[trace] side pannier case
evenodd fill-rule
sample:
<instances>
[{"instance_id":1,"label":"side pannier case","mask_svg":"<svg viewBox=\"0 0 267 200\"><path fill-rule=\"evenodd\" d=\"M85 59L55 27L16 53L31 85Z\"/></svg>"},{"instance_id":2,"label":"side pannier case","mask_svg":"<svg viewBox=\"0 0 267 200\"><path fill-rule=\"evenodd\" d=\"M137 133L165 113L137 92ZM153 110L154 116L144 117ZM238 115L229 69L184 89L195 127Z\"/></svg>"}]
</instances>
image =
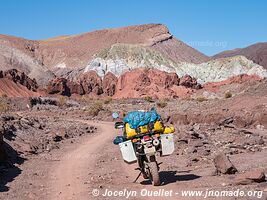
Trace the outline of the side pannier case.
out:
<instances>
[{"instance_id":1,"label":"side pannier case","mask_svg":"<svg viewBox=\"0 0 267 200\"><path fill-rule=\"evenodd\" d=\"M172 134L163 134L160 136L161 142L161 150L162 148L161 156L166 156L172 154L174 151L174 135Z\"/></svg>"},{"instance_id":2,"label":"side pannier case","mask_svg":"<svg viewBox=\"0 0 267 200\"><path fill-rule=\"evenodd\" d=\"M133 163L137 161L137 158L134 150L132 141L131 140L127 140L127 141L120 143L119 145L122 156L125 162L129 163Z\"/></svg>"}]
</instances>

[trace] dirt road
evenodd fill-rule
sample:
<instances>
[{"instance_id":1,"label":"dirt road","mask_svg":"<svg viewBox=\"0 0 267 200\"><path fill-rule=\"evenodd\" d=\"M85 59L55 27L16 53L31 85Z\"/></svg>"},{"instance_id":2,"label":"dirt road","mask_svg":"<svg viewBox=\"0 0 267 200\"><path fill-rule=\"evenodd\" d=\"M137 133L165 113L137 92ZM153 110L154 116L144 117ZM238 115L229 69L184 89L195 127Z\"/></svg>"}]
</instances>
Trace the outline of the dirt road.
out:
<instances>
[{"instance_id":1,"label":"dirt road","mask_svg":"<svg viewBox=\"0 0 267 200\"><path fill-rule=\"evenodd\" d=\"M139 172L135 170L136 164L130 165L124 163L119 152L118 146L113 145L112 141L116 135L120 134L120 130L114 130L114 123L104 122L99 123L95 122L81 121L98 127L98 133L82 143L74 150L66 153L60 160L55 168L52 169L51 177L50 190L51 194L48 199L60 199L64 200L73 199L77 200L100 199L105 199L104 195L106 190L114 191L133 190L138 192L145 187L149 190L155 190L155 188L147 182L138 183L133 183L133 181L137 176ZM171 182L169 185L164 187L164 188L169 190L173 188ZM131 199L143 199L139 195L136 197L131 197ZM93 194L95 190L99 191L99 195ZM141 182L144 179L140 178ZM149 197L144 198L149 200Z\"/></svg>"},{"instance_id":2,"label":"dirt road","mask_svg":"<svg viewBox=\"0 0 267 200\"><path fill-rule=\"evenodd\" d=\"M57 168L52 172L52 177L53 175L55 181L51 184L54 191L49 199L60 199L64 200L71 199L88 199L89 194L88 193L85 182L89 171L92 170L97 159L96 154L97 152L101 151L109 146L108 143L110 143L116 134L113 127L113 123L102 122L100 127L99 123L83 121L83 122L88 124L97 126L99 131L95 136L93 136L88 140L79 145L79 147L73 151L69 152L62 158L58 164Z\"/></svg>"}]
</instances>

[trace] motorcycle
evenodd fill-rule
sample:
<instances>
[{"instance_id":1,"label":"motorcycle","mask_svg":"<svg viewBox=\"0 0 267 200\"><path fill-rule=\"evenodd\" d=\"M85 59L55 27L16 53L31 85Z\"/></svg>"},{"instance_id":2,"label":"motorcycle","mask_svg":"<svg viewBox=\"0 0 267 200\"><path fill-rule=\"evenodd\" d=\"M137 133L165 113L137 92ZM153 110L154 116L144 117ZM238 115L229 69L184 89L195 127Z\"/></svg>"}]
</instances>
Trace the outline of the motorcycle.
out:
<instances>
[{"instance_id":1,"label":"motorcycle","mask_svg":"<svg viewBox=\"0 0 267 200\"><path fill-rule=\"evenodd\" d=\"M138 176L134 182L136 182L142 173L143 178L151 181L154 186L158 186L161 185L159 170L160 169L159 165L162 164L157 162L157 157L158 155L162 156L166 156L172 154L174 150L174 145L173 134L165 134L155 133L150 131L144 134L138 134L130 139L125 141L125 122L115 122L115 129L122 129L124 136L117 136L117 140L119 140L119 144L122 156L125 162L129 164L138 162L138 168L135 169L140 171ZM115 113L114 116L118 116Z\"/></svg>"}]
</instances>

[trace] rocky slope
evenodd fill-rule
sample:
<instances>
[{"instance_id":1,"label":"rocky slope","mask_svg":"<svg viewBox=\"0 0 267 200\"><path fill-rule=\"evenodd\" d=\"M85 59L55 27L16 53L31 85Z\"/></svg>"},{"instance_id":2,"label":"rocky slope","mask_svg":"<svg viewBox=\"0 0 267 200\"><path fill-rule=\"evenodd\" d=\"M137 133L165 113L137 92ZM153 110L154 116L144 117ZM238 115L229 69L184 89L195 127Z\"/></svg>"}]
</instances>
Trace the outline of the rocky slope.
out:
<instances>
[{"instance_id":1,"label":"rocky slope","mask_svg":"<svg viewBox=\"0 0 267 200\"><path fill-rule=\"evenodd\" d=\"M179 77L189 75L197 79L199 83L215 82L219 82L240 74L257 75L262 78L267 77L267 71L261 66L243 56L238 56L226 58L222 58L213 60L199 64L184 62L177 63L161 54L149 49L135 45L117 44L100 52L95 57L88 65L85 69L85 72L92 70L96 71L98 75L102 77L105 73L110 72L119 77L126 72L138 68L155 68L167 72L176 72Z\"/></svg>"},{"instance_id":2,"label":"rocky slope","mask_svg":"<svg viewBox=\"0 0 267 200\"><path fill-rule=\"evenodd\" d=\"M54 74L49 70L47 68L39 59L35 59L36 51L38 44L37 42L15 37L3 35L0 35L0 70L18 69L26 74L31 78L35 78L41 86L47 83L47 81L54 77Z\"/></svg>"},{"instance_id":3,"label":"rocky slope","mask_svg":"<svg viewBox=\"0 0 267 200\"><path fill-rule=\"evenodd\" d=\"M195 78L198 83L203 84L210 82L219 82L243 74L254 75L260 78L267 78L267 71L261 66L243 56L238 56L216 59L208 61L208 57L202 54L173 37L165 25L157 24L146 24L148 25L132 26L112 29L108 29L76 35L52 38L47 40L34 41L10 36L0 35L0 70L18 69L30 78L35 79L39 86L46 88L50 94L60 94L69 96L72 94L89 94L120 97L136 97L143 94L136 90L135 84L141 85L145 85L147 82L141 83L141 79L134 81L132 77L147 76L151 75L143 72L153 72L145 69L155 69L156 75L164 80L167 73L176 73L179 78L189 75L191 77ZM165 93L166 97L172 97L188 91L181 87L175 87L170 94L168 87L158 88L158 84L157 80L150 77L151 84L146 90L154 85L150 90L156 93L149 95L158 97ZM17 82L12 79L13 83L8 84L11 80L6 80L1 84L5 86L1 93L8 93L7 90L15 91L10 96L17 96L20 92L24 96L30 94L26 89L24 94L22 88L17 86ZM119 91L117 83L121 83L128 79L133 81L128 81L129 86L124 86L134 93L127 91L117 95L114 94ZM255 51L255 55L259 53L259 60L254 61L261 64L264 47L260 47L260 51ZM18 83L25 86L31 91L30 84L18 82ZM138 68L143 68L140 70L134 71ZM12 89L7 89L7 85Z\"/></svg>"},{"instance_id":4,"label":"rocky slope","mask_svg":"<svg viewBox=\"0 0 267 200\"><path fill-rule=\"evenodd\" d=\"M267 69L267 42L263 42L261 43L257 43L249 46L245 48L240 48L232 50L222 52L212 57L214 58L218 58L229 57L238 55L242 55L246 57L256 63L262 66L266 69Z\"/></svg>"},{"instance_id":5,"label":"rocky slope","mask_svg":"<svg viewBox=\"0 0 267 200\"><path fill-rule=\"evenodd\" d=\"M53 38L46 40L35 41L26 39L3 35L0 35L0 69L4 70L16 68L24 72L32 78L36 78L37 82L41 85L45 85L50 80L54 78L54 73L64 74L65 76L72 72L72 68L79 69L85 67L95 54L104 49L108 48L114 44L118 43L137 44L160 53L173 60L176 62L189 62L198 63L206 61L208 57L188 46L184 43L174 38L169 32L166 26L159 24L146 24L148 25L133 26L118 28L101 30L77 35L68 36Z\"/></svg>"},{"instance_id":6,"label":"rocky slope","mask_svg":"<svg viewBox=\"0 0 267 200\"><path fill-rule=\"evenodd\" d=\"M197 79L197 81L201 83L214 82L218 82L223 81L235 76L244 74L251 75L256 75L262 78L267 77L267 71L266 69L243 56L236 56L234 57L222 58L209 61L205 63L198 64L186 63L178 64L178 67L176 69L176 73L180 76L187 74Z\"/></svg>"},{"instance_id":7,"label":"rocky slope","mask_svg":"<svg viewBox=\"0 0 267 200\"><path fill-rule=\"evenodd\" d=\"M3 96L15 97L28 96L34 96L41 95L37 92L38 86L35 79L31 79L23 72L21 72L15 69L11 69L13 70L1 71L0 72L0 95Z\"/></svg>"}]
</instances>

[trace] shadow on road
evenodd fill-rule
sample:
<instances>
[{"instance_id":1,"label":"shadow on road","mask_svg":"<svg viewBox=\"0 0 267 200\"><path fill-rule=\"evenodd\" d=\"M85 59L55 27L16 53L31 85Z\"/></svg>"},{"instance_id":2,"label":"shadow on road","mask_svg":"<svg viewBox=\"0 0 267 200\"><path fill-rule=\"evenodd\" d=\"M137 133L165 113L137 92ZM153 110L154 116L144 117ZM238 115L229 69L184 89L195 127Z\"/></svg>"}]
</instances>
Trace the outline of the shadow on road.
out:
<instances>
[{"instance_id":1,"label":"shadow on road","mask_svg":"<svg viewBox=\"0 0 267 200\"><path fill-rule=\"evenodd\" d=\"M6 156L6 161L0 163L0 192L5 192L9 190L9 188L6 184L13 181L21 172L22 170L18 167L14 165L16 164L21 165L26 159L19 156L19 155L11 146L6 143L4 143L4 147Z\"/></svg>"},{"instance_id":2,"label":"shadow on road","mask_svg":"<svg viewBox=\"0 0 267 200\"><path fill-rule=\"evenodd\" d=\"M182 174L178 174L177 176L177 171L162 171L161 173L160 171L161 182L162 180L162 185L166 185L172 183L174 183L178 181L188 181L200 178L201 176L196 175L191 173Z\"/></svg>"},{"instance_id":3,"label":"shadow on road","mask_svg":"<svg viewBox=\"0 0 267 200\"><path fill-rule=\"evenodd\" d=\"M160 173L160 177L162 182L162 186L165 185L177 182L178 181L188 181L200 178L202 176L200 176L190 173L190 171L186 171L180 172L178 173L187 173L185 174L181 174L177 175L177 171L161 171ZM139 182L143 185L150 185L152 181L146 180Z\"/></svg>"}]
</instances>

